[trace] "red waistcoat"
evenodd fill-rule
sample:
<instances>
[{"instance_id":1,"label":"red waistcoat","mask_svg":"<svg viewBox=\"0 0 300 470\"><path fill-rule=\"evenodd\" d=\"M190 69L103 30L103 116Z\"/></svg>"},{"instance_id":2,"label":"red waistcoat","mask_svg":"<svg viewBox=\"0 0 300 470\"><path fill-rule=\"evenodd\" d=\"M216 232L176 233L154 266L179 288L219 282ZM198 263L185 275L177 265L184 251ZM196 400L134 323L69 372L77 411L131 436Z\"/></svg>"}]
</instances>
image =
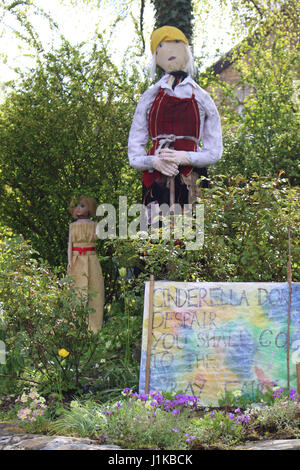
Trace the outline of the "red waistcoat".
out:
<instances>
[{"instance_id":1,"label":"red waistcoat","mask_svg":"<svg viewBox=\"0 0 300 470\"><path fill-rule=\"evenodd\" d=\"M157 136L162 135L188 136L199 139L200 127L200 117L198 105L193 93L192 98L186 98L182 99L168 94L161 88L152 105L149 115L149 120L148 124L149 134L153 140L153 145L147 155L154 155L156 150L159 146L160 139L156 139ZM197 151L197 143L192 139L176 139L171 146L176 150L193 151ZM166 177L156 170L152 172L144 171L142 178L146 187L150 187L154 181L166 182ZM180 167L180 173L186 176L193 170L191 166Z\"/></svg>"}]
</instances>

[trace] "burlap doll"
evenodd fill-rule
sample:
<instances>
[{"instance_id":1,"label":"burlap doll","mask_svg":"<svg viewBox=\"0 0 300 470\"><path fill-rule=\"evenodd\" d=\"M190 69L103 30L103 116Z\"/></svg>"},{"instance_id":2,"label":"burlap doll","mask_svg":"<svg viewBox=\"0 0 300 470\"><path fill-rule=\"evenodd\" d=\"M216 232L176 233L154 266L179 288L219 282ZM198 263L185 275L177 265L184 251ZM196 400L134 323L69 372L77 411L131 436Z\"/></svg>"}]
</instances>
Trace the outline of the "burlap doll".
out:
<instances>
[{"instance_id":1,"label":"burlap doll","mask_svg":"<svg viewBox=\"0 0 300 470\"><path fill-rule=\"evenodd\" d=\"M103 320L104 292L104 282L101 268L96 251L96 222L89 219L96 214L96 202L93 198L81 196L77 202L71 201L70 210L75 222L71 223L69 227L68 260L68 274L72 276L74 281L74 285L86 292L91 292L97 294L89 297L89 304L95 311L89 315L88 323L89 327L92 331L96 332L101 328Z\"/></svg>"}]
</instances>

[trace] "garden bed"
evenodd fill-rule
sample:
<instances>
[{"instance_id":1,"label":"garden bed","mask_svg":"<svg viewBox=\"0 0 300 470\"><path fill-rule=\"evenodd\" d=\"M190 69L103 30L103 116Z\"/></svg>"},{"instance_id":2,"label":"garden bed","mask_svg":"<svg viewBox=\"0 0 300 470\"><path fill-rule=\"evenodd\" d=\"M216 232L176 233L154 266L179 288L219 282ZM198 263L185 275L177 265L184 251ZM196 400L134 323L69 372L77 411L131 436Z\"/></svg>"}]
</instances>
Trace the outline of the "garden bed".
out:
<instances>
[{"instance_id":1,"label":"garden bed","mask_svg":"<svg viewBox=\"0 0 300 470\"><path fill-rule=\"evenodd\" d=\"M250 403L240 394L232 392L218 401L224 406L212 407L204 407L199 404L199 398L180 394L173 395L162 393L139 394L126 387L121 394L119 400L102 403L92 394L76 399L55 400L54 394L44 399L34 389L18 397L8 396L1 398L0 417L18 425L18 428L31 433L90 438L101 444L117 445L125 449L197 450L231 449L251 441L282 439L300 439L300 400L293 389L287 394L283 389L267 390L260 401L256 403Z\"/></svg>"}]
</instances>

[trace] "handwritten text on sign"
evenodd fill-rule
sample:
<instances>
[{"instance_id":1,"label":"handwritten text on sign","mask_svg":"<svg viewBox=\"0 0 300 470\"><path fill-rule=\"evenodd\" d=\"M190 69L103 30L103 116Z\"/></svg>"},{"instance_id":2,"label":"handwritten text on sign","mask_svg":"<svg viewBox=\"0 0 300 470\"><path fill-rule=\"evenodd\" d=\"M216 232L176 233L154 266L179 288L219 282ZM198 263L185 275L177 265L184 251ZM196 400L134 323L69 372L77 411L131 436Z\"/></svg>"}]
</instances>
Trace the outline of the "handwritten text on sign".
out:
<instances>
[{"instance_id":1,"label":"handwritten text on sign","mask_svg":"<svg viewBox=\"0 0 300 470\"><path fill-rule=\"evenodd\" d=\"M180 391L186 394L200 396L201 404L217 404L218 396L228 390L240 390L253 396L257 389L264 389L265 385L286 387L287 378L287 333L289 292L287 283L184 283L168 281L156 281L154 288L149 391ZM291 357L290 380L291 387L296 387L295 363L300 361L300 283L293 283L291 302L290 350ZM145 297L142 351L140 377L140 392L145 391L145 383L149 302L149 283L145 285Z\"/></svg>"}]
</instances>

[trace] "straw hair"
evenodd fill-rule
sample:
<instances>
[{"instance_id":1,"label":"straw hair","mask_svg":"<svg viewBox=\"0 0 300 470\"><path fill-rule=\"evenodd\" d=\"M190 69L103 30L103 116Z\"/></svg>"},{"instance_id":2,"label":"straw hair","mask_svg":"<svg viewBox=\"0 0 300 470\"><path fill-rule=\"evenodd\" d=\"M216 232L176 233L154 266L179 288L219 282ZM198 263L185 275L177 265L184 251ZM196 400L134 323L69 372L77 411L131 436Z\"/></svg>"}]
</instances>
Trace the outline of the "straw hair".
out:
<instances>
[{"instance_id":1,"label":"straw hair","mask_svg":"<svg viewBox=\"0 0 300 470\"><path fill-rule=\"evenodd\" d=\"M192 77L196 75L196 70L194 61L192 53L190 47L186 44L187 56L188 58L187 63L184 69L185 73L186 72ZM150 62L148 69L149 71L150 77L153 81L155 79L157 63L156 65L156 54L155 52L152 56L151 64Z\"/></svg>"}]
</instances>

